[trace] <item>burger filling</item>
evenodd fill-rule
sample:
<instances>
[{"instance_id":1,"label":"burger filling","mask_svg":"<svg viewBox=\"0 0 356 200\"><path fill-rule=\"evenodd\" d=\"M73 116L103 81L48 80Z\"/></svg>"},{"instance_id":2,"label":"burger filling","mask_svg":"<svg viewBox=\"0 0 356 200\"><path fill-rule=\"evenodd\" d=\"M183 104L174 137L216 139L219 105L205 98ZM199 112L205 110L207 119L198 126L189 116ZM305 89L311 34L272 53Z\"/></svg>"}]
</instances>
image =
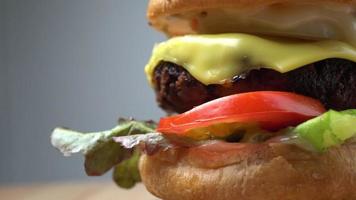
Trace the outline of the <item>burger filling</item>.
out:
<instances>
[{"instance_id":1,"label":"burger filling","mask_svg":"<svg viewBox=\"0 0 356 200\"><path fill-rule=\"evenodd\" d=\"M156 92L158 104L168 112L183 113L160 119L156 130L174 143L178 139L187 138L195 141L220 140L231 143L256 143L263 144L271 142L291 142L303 148L321 151L335 145L340 144L353 137L356 131L352 123L356 123L354 113L356 106L356 50L352 45L334 40L312 41L255 36L244 34L218 34L177 37L157 45L149 62L146 67L146 75ZM347 128L342 132L340 124ZM185 144L179 141L179 145Z\"/></svg>"},{"instance_id":2,"label":"burger filling","mask_svg":"<svg viewBox=\"0 0 356 200\"><path fill-rule=\"evenodd\" d=\"M254 69L239 75L237 75L221 84L213 84L205 85L192 76L186 69L174 63L161 61L155 69L153 79L154 87L159 105L168 112L174 112L181 113L189 110L201 104L221 97L239 93L258 91L285 91L292 92L315 98L322 102L327 109L342 110L356 108L356 63L343 59L333 58L315 62L285 73L281 73L272 69L262 67L259 69Z\"/></svg>"},{"instance_id":3,"label":"burger filling","mask_svg":"<svg viewBox=\"0 0 356 200\"><path fill-rule=\"evenodd\" d=\"M281 73L285 73L316 62L331 58L343 59L356 62L356 48L350 44L334 40L311 41L292 39L264 37L245 34L218 34L216 35L201 35L176 37L155 46L152 55L145 69L148 80L153 85L154 71L161 61L174 63L184 68L195 78L205 85L216 84L221 84L231 80L235 77L248 72L254 69L266 68L274 70Z\"/></svg>"}]
</instances>

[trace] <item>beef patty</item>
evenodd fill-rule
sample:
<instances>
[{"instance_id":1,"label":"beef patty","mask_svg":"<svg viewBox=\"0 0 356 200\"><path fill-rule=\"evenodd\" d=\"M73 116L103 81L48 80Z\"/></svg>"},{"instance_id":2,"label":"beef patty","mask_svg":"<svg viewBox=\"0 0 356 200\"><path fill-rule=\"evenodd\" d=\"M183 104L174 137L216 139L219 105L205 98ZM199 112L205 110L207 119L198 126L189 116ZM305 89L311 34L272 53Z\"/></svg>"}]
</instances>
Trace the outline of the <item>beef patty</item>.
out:
<instances>
[{"instance_id":1,"label":"beef patty","mask_svg":"<svg viewBox=\"0 0 356 200\"><path fill-rule=\"evenodd\" d=\"M243 74L236 76L231 80L223 84L217 84L205 85L200 82L191 75L182 67L174 63L161 61L156 68L154 72L154 87L159 105L168 112L176 112L181 113L205 102L221 97L233 94L254 91L264 91L268 90L293 92L318 99L324 104L327 109L343 110L352 108L356 108L356 63L342 59L332 58L313 63L285 73L280 73L274 70L265 68L255 69Z\"/></svg>"}]
</instances>

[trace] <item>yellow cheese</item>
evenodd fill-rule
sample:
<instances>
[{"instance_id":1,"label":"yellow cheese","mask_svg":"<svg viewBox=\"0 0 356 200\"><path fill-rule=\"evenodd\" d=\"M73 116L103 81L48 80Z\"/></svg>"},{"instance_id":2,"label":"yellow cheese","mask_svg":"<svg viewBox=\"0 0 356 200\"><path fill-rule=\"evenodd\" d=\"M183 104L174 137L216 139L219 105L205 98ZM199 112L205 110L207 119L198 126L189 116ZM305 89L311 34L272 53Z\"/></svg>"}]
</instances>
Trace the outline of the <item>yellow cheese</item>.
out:
<instances>
[{"instance_id":1,"label":"yellow cheese","mask_svg":"<svg viewBox=\"0 0 356 200\"><path fill-rule=\"evenodd\" d=\"M284 73L308 64L329 58L340 58L350 60L356 62L356 48L349 44L339 41L332 40L314 41L305 41L289 39L273 38L262 37L245 34L217 34L213 35L191 35L173 38L165 42L155 45L151 58L145 68L145 70L148 80L152 85L152 76L155 68L161 60L175 63L185 68L191 75L204 84L218 84L231 79L235 76L253 69L264 68L269 68Z\"/></svg>"}]
</instances>

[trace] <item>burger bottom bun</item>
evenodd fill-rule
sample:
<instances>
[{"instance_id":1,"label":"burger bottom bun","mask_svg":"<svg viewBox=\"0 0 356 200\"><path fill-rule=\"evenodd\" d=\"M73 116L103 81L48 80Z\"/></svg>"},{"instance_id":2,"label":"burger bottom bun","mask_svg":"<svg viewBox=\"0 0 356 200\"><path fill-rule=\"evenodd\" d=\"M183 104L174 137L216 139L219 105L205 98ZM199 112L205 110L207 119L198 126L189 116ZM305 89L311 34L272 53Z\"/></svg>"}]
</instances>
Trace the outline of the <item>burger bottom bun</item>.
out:
<instances>
[{"instance_id":1,"label":"burger bottom bun","mask_svg":"<svg viewBox=\"0 0 356 200\"><path fill-rule=\"evenodd\" d=\"M151 156L146 155L142 155L139 166L142 180L149 191L158 197L167 200L231 200L235 199L244 200L277 200L281 199L288 200L302 200L306 199L321 200L344 200L356 199L356 144L345 144L340 147L333 148L323 153L314 153L305 151L291 144L271 143L259 145L259 151L255 151L249 155L236 155L241 157L238 162L216 168L206 168L192 164L192 158L187 150L179 149L164 152L160 152Z\"/></svg>"}]
</instances>

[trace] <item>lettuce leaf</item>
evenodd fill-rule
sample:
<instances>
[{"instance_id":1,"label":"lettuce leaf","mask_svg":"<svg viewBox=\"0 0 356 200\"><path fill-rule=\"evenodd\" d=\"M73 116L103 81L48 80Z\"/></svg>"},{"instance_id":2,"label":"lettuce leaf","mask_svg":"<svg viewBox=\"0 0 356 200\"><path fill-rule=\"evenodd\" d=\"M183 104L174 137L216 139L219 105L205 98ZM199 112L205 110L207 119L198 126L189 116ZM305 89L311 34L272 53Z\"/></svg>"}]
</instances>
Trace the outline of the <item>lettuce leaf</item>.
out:
<instances>
[{"instance_id":1,"label":"lettuce leaf","mask_svg":"<svg viewBox=\"0 0 356 200\"><path fill-rule=\"evenodd\" d=\"M114 167L113 175L113 179L118 186L124 188L129 188L133 187L136 183L141 181L140 173L139 172L138 167L137 167L140 156L140 154L139 150L135 150L131 158L125 160Z\"/></svg>"},{"instance_id":2,"label":"lettuce leaf","mask_svg":"<svg viewBox=\"0 0 356 200\"><path fill-rule=\"evenodd\" d=\"M347 140L351 138L356 136L356 109L347 110L338 112L338 111L331 110L317 117L307 121L299 125L293 130L298 138L298 139L308 143L313 146L314 149L318 151L323 151L330 147L337 146L343 143Z\"/></svg>"},{"instance_id":3,"label":"lettuce leaf","mask_svg":"<svg viewBox=\"0 0 356 200\"><path fill-rule=\"evenodd\" d=\"M200 144L198 143L179 138L170 138L170 141L160 133L155 132L155 124L151 122L141 122L130 120L121 120L117 126L110 130L100 132L86 133L79 132L63 128L56 128L51 135L51 139L52 145L58 149L66 156L76 153L82 153L85 157L85 171L90 176L98 176L103 174L113 168L113 178L117 185L124 188L130 188L140 181L140 175L138 169L138 162L140 155L140 151L134 147L139 146L146 154L153 154L159 149L166 149L172 147L173 143L189 147ZM291 127L284 131L285 134L281 141L285 141L289 143L293 143L308 150L324 151L331 147L339 145L356 136L356 109L337 112L337 111L331 110L317 117L307 121L295 127Z\"/></svg>"},{"instance_id":4,"label":"lettuce leaf","mask_svg":"<svg viewBox=\"0 0 356 200\"><path fill-rule=\"evenodd\" d=\"M79 132L63 128L55 128L51 136L51 141L52 145L62 152L66 156L76 153L82 153L85 157L85 162L84 164L86 173L90 176L98 176L103 174L112 168L120 164L118 167L129 169L134 168L133 171L137 170L138 159L134 159L138 156L132 148L125 148L113 140L113 137L124 136L135 134L144 134L156 131L155 130L155 124L151 122L141 122L130 120L121 120L117 126L110 130L100 132L86 133ZM139 179L135 176L123 176L120 178L115 178L116 183L124 187L132 186L135 184L126 184L126 182L136 183ZM130 180L121 180L123 179L132 179ZM127 162L122 162L127 159ZM113 177L119 177L118 175Z\"/></svg>"}]
</instances>

